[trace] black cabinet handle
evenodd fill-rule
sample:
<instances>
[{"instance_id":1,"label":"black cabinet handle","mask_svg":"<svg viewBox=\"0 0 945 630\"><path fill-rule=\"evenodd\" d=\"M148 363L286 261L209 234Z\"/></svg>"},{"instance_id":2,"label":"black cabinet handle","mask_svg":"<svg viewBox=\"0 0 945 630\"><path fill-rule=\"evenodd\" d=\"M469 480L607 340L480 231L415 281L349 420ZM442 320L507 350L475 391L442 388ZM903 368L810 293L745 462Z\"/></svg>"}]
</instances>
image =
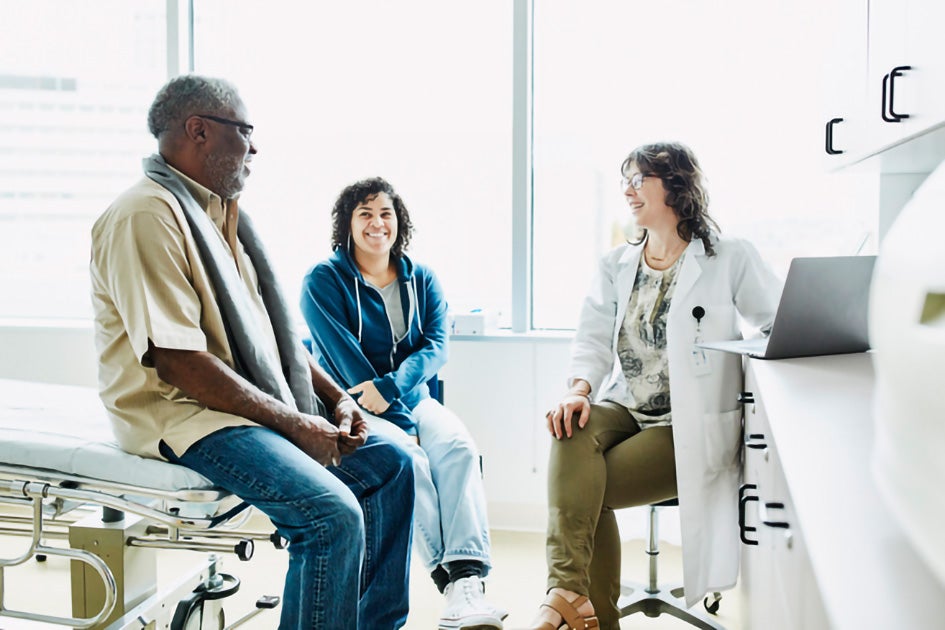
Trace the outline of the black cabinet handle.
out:
<instances>
[{"instance_id":1,"label":"black cabinet handle","mask_svg":"<svg viewBox=\"0 0 945 630\"><path fill-rule=\"evenodd\" d=\"M897 123L906 118L909 118L909 114L896 114L893 108L894 104L894 96L895 78L903 76L903 71L911 70L912 66L897 66L883 77L882 88L882 109L881 113L882 119L886 122Z\"/></svg>"},{"instance_id":2,"label":"black cabinet handle","mask_svg":"<svg viewBox=\"0 0 945 630\"><path fill-rule=\"evenodd\" d=\"M768 527L784 529L789 529L790 526L788 522L784 521L767 520L767 510L773 510L778 509L783 510L785 507L782 502L766 502L764 505L765 509L765 513L762 519L762 523Z\"/></svg>"},{"instance_id":3,"label":"black cabinet handle","mask_svg":"<svg viewBox=\"0 0 945 630\"><path fill-rule=\"evenodd\" d=\"M757 531L757 527L746 525L746 503L753 501L758 502L759 497L755 495L746 495L747 490L757 490L757 484L746 484L741 485L739 489L739 512L738 516L739 530L739 536L742 542L747 545L759 545L758 541L747 538L747 533Z\"/></svg>"},{"instance_id":4,"label":"black cabinet handle","mask_svg":"<svg viewBox=\"0 0 945 630\"><path fill-rule=\"evenodd\" d=\"M767 518L768 514L768 510L784 510L784 503L765 503L765 514L760 521L769 527L776 527L779 529L790 529L791 525L786 521L769 521Z\"/></svg>"},{"instance_id":5,"label":"black cabinet handle","mask_svg":"<svg viewBox=\"0 0 945 630\"><path fill-rule=\"evenodd\" d=\"M750 434L744 439L744 443L747 448L762 450L767 448L767 444L763 441L765 438L764 434Z\"/></svg>"},{"instance_id":6,"label":"black cabinet handle","mask_svg":"<svg viewBox=\"0 0 945 630\"><path fill-rule=\"evenodd\" d=\"M826 123L825 144L825 150L827 154L834 155L841 154L845 151L833 149L833 125L843 121L843 118L833 118Z\"/></svg>"},{"instance_id":7,"label":"black cabinet handle","mask_svg":"<svg viewBox=\"0 0 945 630\"><path fill-rule=\"evenodd\" d=\"M752 392L740 392L737 396L737 402L741 404L751 404L755 403Z\"/></svg>"},{"instance_id":8,"label":"black cabinet handle","mask_svg":"<svg viewBox=\"0 0 945 630\"><path fill-rule=\"evenodd\" d=\"M909 117L909 114L897 114L894 110L894 96L895 78L898 76L903 76L902 71L911 70L912 66L897 66L889 73L889 114L898 121Z\"/></svg>"},{"instance_id":9,"label":"black cabinet handle","mask_svg":"<svg viewBox=\"0 0 945 630\"><path fill-rule=\"evenodd\" d=\"M889 81L889 75L888 73L883 77L882 86L882 94L881 113L882 119L886 122L899 122L899 120L887 116L888 85Z\"/></svg>"}]
</instances>

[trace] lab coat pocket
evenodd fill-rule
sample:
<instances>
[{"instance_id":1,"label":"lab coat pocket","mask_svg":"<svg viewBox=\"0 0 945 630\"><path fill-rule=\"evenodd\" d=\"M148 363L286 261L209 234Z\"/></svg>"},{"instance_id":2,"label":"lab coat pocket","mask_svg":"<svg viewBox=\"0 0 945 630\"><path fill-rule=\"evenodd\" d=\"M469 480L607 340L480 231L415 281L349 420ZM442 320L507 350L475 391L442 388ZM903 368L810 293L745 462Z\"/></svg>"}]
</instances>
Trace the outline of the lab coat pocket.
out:
<instances>
[{"instance_id":1,"label":"lab coat pocket","mask_svg":"<svg viewBox=\"0 0 945 630\"><path fill-rule=\"evenodd\" d=\"M730 411L704 414L703 422L705 453L707 469L713 471L728 469L738 464L739 446L742 427L741 422L742 409L738 409Z\"/></svg>"}]
</instances>

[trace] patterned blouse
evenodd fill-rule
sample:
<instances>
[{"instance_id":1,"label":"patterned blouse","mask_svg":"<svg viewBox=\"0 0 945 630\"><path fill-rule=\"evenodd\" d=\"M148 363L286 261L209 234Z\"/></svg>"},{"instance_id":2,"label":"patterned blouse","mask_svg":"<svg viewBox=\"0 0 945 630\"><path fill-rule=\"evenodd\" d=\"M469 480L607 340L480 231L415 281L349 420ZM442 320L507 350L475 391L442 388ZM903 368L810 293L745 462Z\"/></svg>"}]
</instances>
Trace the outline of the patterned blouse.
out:
<instances>
[{"instance_id":1,"label":"patterned blouse","mask_svg":"<svg viewBox=\"0 0 945 630\"><path fill-rule=\"evenodd\" d=\"M625 316L618 337L617 351L627 387L613 386L602 397L625 405L643 429L671 425L671 409L666 334L666 323L677 275L685 253L669 268L663 271L651 269L642 254Z\"/></svg>"}]
</instances>

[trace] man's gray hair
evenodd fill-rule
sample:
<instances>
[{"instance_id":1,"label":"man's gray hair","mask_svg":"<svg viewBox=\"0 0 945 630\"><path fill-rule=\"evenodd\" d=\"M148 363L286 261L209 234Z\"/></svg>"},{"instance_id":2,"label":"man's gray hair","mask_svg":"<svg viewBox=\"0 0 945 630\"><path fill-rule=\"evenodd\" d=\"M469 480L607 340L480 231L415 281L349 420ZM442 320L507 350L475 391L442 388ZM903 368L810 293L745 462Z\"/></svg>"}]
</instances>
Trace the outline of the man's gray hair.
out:
<instances>
[{"instance_id":1,"label":"man's gray hair","mask_svg":"<svg viewBox=\"0 0 945 630\"><path fill-rule=\"evenodd\" d=\"M181 126L187 118L196 114L218 114L224 109L232 107L240 100L236 87L226 80L190 74L173 78L160 89L151 106L148 115L148 127L154 137L160 139L161 135L173 128Z\"/></svg>"}]
</instances>

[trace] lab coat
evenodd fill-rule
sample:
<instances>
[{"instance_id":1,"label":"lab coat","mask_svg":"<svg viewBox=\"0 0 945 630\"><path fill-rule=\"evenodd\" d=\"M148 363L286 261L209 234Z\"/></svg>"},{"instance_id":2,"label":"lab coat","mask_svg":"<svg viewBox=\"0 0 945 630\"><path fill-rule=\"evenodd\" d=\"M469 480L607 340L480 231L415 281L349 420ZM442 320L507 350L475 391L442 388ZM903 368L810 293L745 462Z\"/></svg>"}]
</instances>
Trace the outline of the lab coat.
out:
<instances>
[{"instance_id":1,"label":"lab coat","mask_svg":"<svg viewBox=\"0 0 945 630\"><path fill-rule=\"evenodd\" d=\"M743 240L720 238L715 243L716 256L707 257L703 242L696 238L688 245L678 274L667 320L667 346L684 572L684 584L687 607L696 604L708 590L731 588L736 582L739 563L737 488L741 476L740 449L742 407L736 400L744 382L741 355L708 350L701 352L693 346L698 334L704 342L742 338L739 317L760 332L771 329L782 285L751 244ZM643 245L625 245L605 254L583 306L578 330L572 348L571 377L588 380L594 397L614 383L626 387L616 349L618 336L628 305ZM697 328L693 310L697 305L705 311Z\"/></svg>"}]
</instances>

